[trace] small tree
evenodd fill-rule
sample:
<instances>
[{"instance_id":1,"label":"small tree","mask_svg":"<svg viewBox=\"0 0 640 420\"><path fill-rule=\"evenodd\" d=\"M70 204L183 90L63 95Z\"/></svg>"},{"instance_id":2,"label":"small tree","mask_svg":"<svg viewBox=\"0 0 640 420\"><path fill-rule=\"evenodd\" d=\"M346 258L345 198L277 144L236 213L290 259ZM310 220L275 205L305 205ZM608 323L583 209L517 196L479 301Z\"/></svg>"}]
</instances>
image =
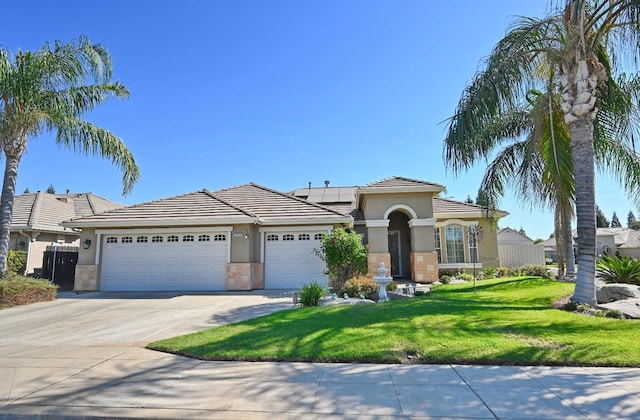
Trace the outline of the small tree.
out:
<instances>
[{"instance_id":1,"label":"small tree","mask_svg":"<svg viewBox=\"0 0 640 420\"><path fill-rule=\"evenodd\" d=\"M631 211L629 211L627 218L627 226L628 228L632 228L632 225L636 222L636 218L633 212Z\"/></svg>"},{"instance_id":2,"label":"small tree","mask_svg":"<svg viewBox=\"0 0 640 420\"><path fill-rule=\"evenodd\" d=\"M618 228L622 227L622 226L617 215L615 211L614 210L612 217L610 225L611 228Z\"/></svg>"},{"instance_id":3,"label":"small tree","mask_svg":"<svg viewBox=\"0 0 640 420\"><path fill-rule=\"evenodd\" d=\"M29 194L30 192L29 188L28 187L24 190L23 194Z\"/></svg>"},{"instance_id":4,"label":"small tree","mask_svg":"<svg viewBox=\"0 0 640 420\"><path fill-rule=\"evenodd\" d=\"M319 248L314 249L314 253L322 259L327 264L327 272L330 278L330 286L334 291L342 289L346 281L358 274L367 274L367 265L368 249L363 244L360 235L353 231L343 228L336 228L329 234L324 235Z\"/></svg>"},{"instance_id":5,"label":"small tree","mask_svg":"<svg viewBox=\"0 0 640 420\"><path fill-rule=\"evenodd\" d=\"M54 186L51 184L50 184L46 191L46 193L52 194L56 194L54 193L56 192Z\"/></svg>"}]
</instances>

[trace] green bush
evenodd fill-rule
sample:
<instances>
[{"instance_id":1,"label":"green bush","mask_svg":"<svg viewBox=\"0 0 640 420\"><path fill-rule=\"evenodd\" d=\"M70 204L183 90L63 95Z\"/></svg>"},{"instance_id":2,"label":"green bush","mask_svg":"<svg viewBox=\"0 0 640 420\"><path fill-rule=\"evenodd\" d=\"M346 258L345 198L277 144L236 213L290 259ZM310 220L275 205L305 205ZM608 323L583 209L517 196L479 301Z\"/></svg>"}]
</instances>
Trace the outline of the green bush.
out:
<instances>
[{"instance_id":1,"label":"green bush","mask_svg":"<svg viewBox=\"0 0 640 420\"><path fill-rule=\"evenodd\" d=\"M521 267L517 270L520 275L525 276L533 276L545 278L550 278L550 275L546 267L547 266L533 265L528 265Z\"/></svg>"},{"instance_id":2,"label":"green bush","mask_svg":"<svg viewBox=\"0 0 640 420\"><path fill-rule=\"evenodd\" d=\"M340 291L347 280L360 274L366 274L368 269L367 265L368 253L368 248L362 244L362 239L358 233L342 228L336 228L329 234L324 235L320 243L320 248L314 249L314 253L322 259L326 264L328 273L330 277L330 285L333 291Z\"/></svg>"},{"instance_id":3,"label":"green bush","mask_svg":"<svg viewBox=\"0 0 640 420\"><path fill-rule=\"evenodd\" d=\"M596 265L596 269L598 276L608 283L625 283L629 284L640 285L640 260L631 259L630 257L621 258L606 256L598 259Z\"/></svg>"},{"instance_id":4,"label":"green bush","mask_svg":"<svg viewBox=\"0 0 640 420\"><path fill-rule=\"evenodd\" d=\"M397 283L394 281L390 281L392 282L387 283L386 287L386 291L391 292L395 292L397 289Z\"/></svg>"},{"instance_id":5,"label":"green bush","mask_svg":"<svg viewBox=\"0 0 640 420\"><path fill-rule=\"evenodd\" d=\"M327 294L327 289L319 284L319 283L314 281L309 284L304 284L301 292L299 298L300 303L304 306L318 306L319 301L323 296Z\"/></svg>"},{"instance_id":6,"label":"green bush","mask_svg":"<svg viewBox=\"0 0 640 420\"><path fill-rule=\"evenodd\" d=\"M417 297L425 296L428 294L423 290L417 290L414 292L414 296Z\"/></svg>"},{"instance_id":7,"label":"green bush","mask_svg":"<svg viewBox=\"0 0 640 420\"><path fill-rule=\"evenodd\" d=\"M9 307L29 304L39 302L55 300L58 286L54 285L47 280L29 278L18 275L14 273L8 272L4 279L0 281L0 307Z\"/></svg>"},{"instance_id":8,"label":"green bush","mask_svg":"<svg viewBox=\"0 0 640 420\"><path fill-rule=\"evenodd\" d=\"M488 266L483 269L484 273L484 278L488 279L492 279L496 277L496 270L494 267Z\"/></svg>"},{"instance_id":9,"label":"green bush","mask_svg":"<svg viewBox=\"0 0 640 420\"><path fill-rule=\"evenodd\" d=\"M27 260L27 255L26 251L17 251L9 250L7 257L7 269L12 272L18 274L23 274L26 268Z\"/></svg>"},{"instance_id":10,"label":"green bush","mask_svg":"<svg viewBox=\"0 0 640 420\"><path fill-rule=\"evenodd\" d=\"M448 284L451 283L452 277L449 275L448 275L445 274L440 277L440 283L444 284Z\"/></svg>"},{"instance_id":11,"label":"green bush","mask_svg":"<svg viewBox=\"0 0 640 420\"><path fill-rule=\"evenodd\" d=\"M474 280L474 276L472 274L464 273L458 273L455 277L460 280L467 281L472 281Z\"/></svg>"},{"instance_id":12,"label":"green bush","mask_svg":"<svg viewBox=\"0 0 640 420\"><path fill-rule=\"evenodd\" d=\"M340 296L346 293L351 297L359 297L362 293L365 297L370 298L379 291L379 284L370 277L354 277L354 278L347 280L343 288L340 292Z\"/></svg>"},{"instance_id":13,"label":"green bush","mask_svg":"<svg viewBox=\"0 0 640 420\"><path fill-rule=\"evenodd\" d=\"M566 311L573 312L577 310L578 308L578 303L574 301L570 301L563 305L562 309Z\"/></svg>"},{"instance_id":14,"label":"green bush","mask_svg":"<svg viewBox=\"0 0 640 420\"><path fill-rule=\"evenodd\" d=\"M625 317L623 313L621 311L613 309L614 310L608 310L606 313L606 317L609 318L624 319Z\"/></svg>"}]
</instances>

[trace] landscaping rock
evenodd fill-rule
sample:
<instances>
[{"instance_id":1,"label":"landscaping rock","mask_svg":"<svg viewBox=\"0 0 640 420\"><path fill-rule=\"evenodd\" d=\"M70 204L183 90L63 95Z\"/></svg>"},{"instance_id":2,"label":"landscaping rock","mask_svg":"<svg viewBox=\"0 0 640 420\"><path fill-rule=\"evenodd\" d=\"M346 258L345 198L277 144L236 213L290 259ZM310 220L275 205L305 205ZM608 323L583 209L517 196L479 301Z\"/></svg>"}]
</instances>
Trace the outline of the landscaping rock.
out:
<instances>
[{"instance_id":1,"label":"landscaping rock","mask_svg":"<svg viewBox=\"0 0 640 420\"><path fill-rule=\"evenodd\" d=\"M318 304L319 306L340 305L349 305L364 304L368 304L375 303L374 301L369 299L349 298L350 299L339 298L333 299L329 298L320 300Z\"/></svg>"},{"instance_id":2,"label":"landscaping rock","mask_svg":"<svg viewBox=\"0 0 640 420\"><path fill-rule=\"evenodd\" d=\"M601 282L596 282L596 298L598 303L609 303L611 302L629 299L640 299L640 286L633 285L629 284L619 283L604 284Z\"/></svg>"},{"instance_id":3,"label":"landscaping rock","mask_svg":"<svg viewBox=\"0 0 640 420\"><path fill-rule=\"evenodd\" d=\"M627 318L640 319L640 299L627 299L598 305L598 307L602 309L613 310L617 310L623 313Z\"/></svg>"}]
</instances>

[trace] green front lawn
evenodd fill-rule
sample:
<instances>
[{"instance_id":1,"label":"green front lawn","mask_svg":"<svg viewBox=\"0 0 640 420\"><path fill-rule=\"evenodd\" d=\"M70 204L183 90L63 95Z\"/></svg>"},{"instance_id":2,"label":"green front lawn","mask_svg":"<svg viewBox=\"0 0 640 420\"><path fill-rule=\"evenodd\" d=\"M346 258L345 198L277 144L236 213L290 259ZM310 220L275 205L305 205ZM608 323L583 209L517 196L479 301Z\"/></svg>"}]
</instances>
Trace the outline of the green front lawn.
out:
<instances>
[{"instance_id":1,"label":"green front lawn","mask_svg":"<svg viewBox=\"0 0 640 420\"><path fill-rule=\"evenodd\" d=\"M476 295L471 283L435 286L430 296L372 305L350 305L291 309L243 322L152 343L147 348L208 360L351 362L395 363L462 363L487 364L568 365L640 366L640 322L587 316L553 309L549 306L559 298L572 293L574 285L537 278L526 277L479 281Z\"/></svg>"}]
</instances>

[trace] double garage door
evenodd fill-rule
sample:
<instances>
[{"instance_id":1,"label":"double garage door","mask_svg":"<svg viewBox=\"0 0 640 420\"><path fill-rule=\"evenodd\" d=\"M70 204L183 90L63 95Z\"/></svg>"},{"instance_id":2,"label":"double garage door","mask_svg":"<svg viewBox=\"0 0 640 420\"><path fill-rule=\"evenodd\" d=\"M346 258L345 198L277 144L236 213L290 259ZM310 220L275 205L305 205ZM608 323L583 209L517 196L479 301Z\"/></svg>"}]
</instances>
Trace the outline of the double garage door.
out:
<instances>
[{"instance_id":1,"label":"double garage door","mask_svg":"<svg viewBox=\"0 0 640 420\"><path fill-rule=\"evenodd\" d=\"M205 291L226 290L226 266L229 261L230 243L230 233L179 232L173 233L103 234L102 238L101 291ZM328 282L324 262L312 252L321 245L322 232L274 232L264 232L264 276L266 289L300 289L303 284L315 281L326 286Z\"/></svg>"},{"instance_id":2,"label":"double garage door","mask_svg":"<svg viewBox=\"0 0 640 420\"><path fill-rule=\"evenodd\" d=\"M103 236L101 283L100 289L106 291L145 291L226 290L226 265L228 260L229 236L228 232L220 233L182 232L167 234L125 234L115 235L107 234Z\"/></svg>"}]
</instances>

